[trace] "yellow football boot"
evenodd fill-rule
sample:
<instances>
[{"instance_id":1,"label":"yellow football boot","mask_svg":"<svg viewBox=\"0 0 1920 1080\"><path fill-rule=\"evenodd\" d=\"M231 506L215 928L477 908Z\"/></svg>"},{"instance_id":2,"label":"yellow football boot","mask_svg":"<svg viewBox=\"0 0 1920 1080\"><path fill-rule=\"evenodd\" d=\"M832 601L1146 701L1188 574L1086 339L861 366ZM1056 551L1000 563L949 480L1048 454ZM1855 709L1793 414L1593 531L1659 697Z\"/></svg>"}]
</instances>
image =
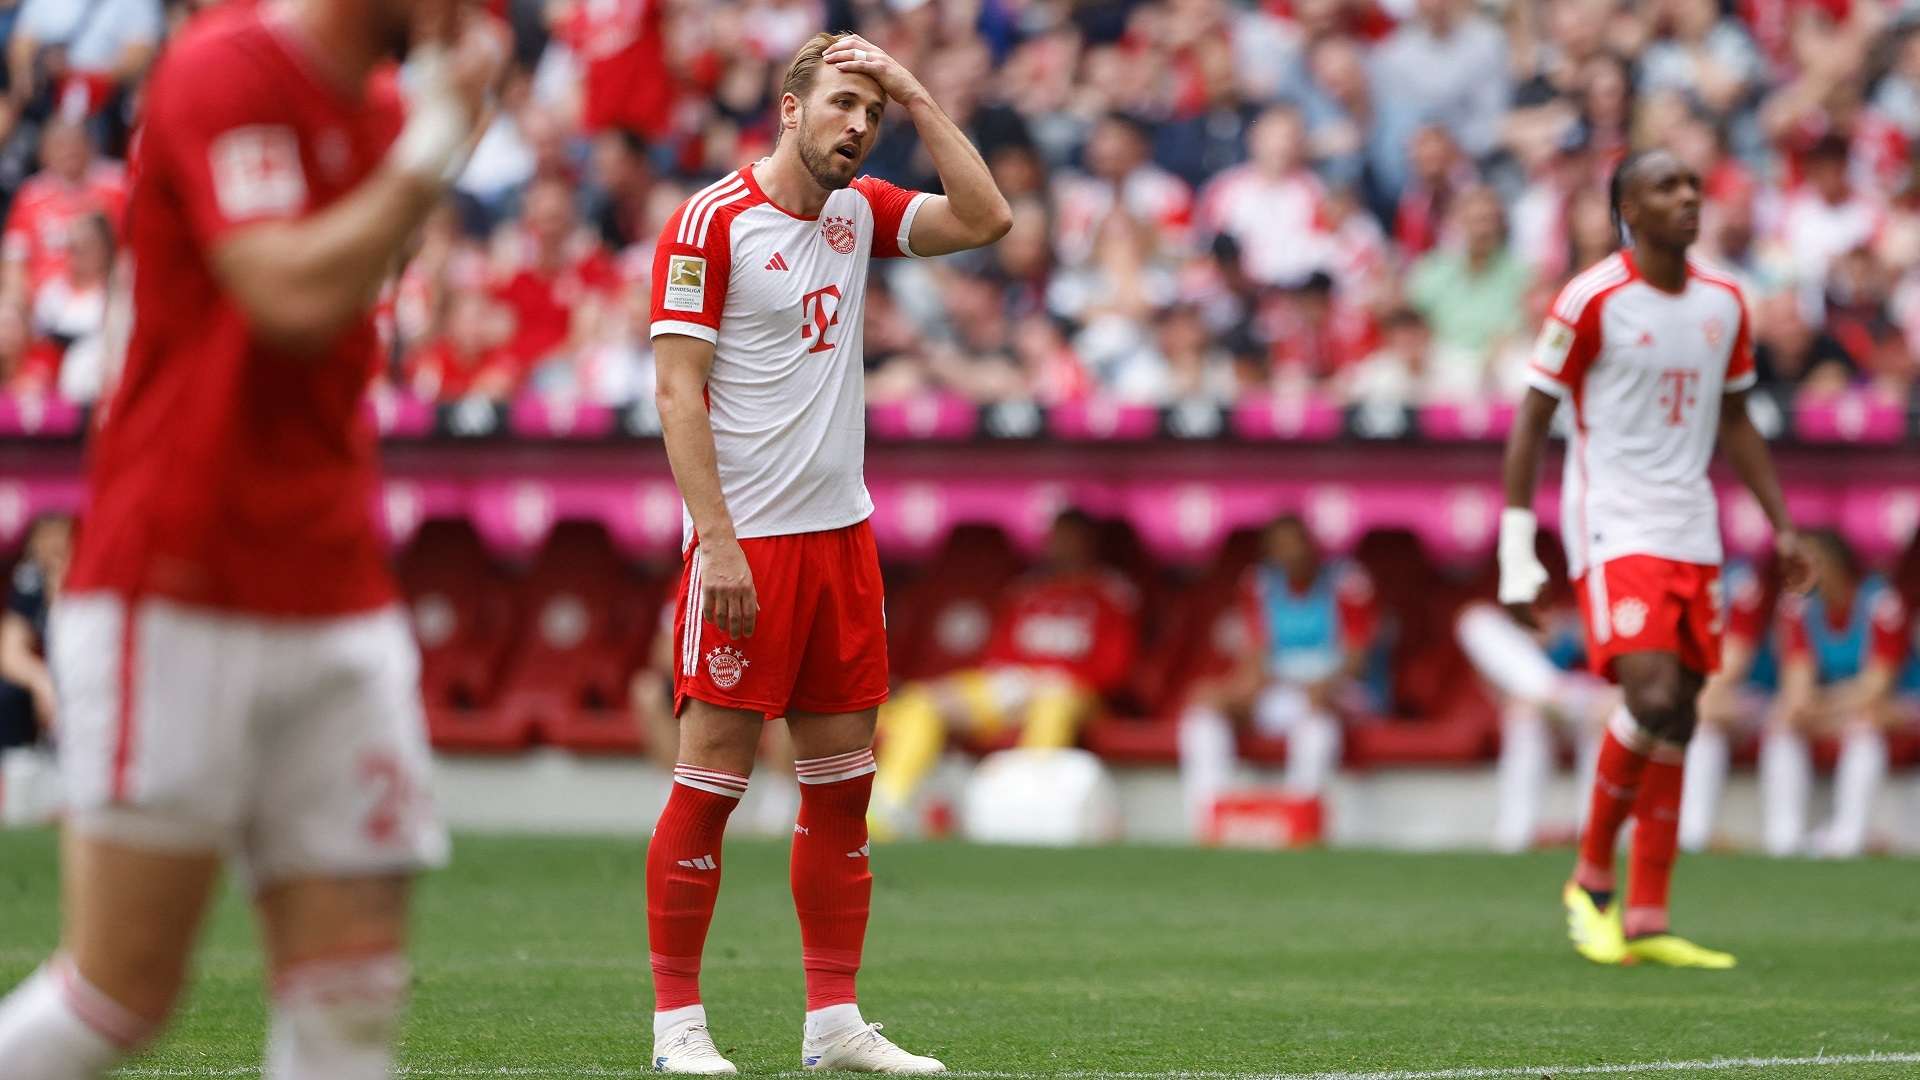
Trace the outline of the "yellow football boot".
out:
<instances>
[{"instance_id":1,"label":"yellow football boot","mask_svg":"<svg viewBox=\"0 0 1920 1080\"><path fill-rule=\"evenodd\" d=\"M1662 933L1626 940L1624 946L1628 963L1651 963L1670 967L1721 970L1734 968L1738 962L1732 954L1703 947L1671 933Z\"/></svg>"},{"instance_id":2,"label":"yellow football boot","mask_svg":"<svg viewBox=\"0 0 1920 1080\"><path fill-rule=\"evenodd\" d=\"M1595 964L1618 965L1626 960L1627 948L1616 903L1605 912L1596 907L1587 891L1570 880L1563 889L1563 902L1567 912L1569 937L1578 953Z\"/></svg>"}]
</instances>

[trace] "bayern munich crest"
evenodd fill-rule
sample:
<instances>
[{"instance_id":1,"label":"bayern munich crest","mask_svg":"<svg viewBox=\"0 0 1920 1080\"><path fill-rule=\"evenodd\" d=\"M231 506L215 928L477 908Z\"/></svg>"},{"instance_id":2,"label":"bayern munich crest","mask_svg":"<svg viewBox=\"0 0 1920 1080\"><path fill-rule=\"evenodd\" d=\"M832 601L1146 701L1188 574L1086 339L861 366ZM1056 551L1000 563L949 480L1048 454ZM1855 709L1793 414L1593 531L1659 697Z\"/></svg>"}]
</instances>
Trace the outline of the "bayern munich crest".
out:
<instances>
[{"instance_id":1,"label":"bayern munich crest","mask_svg":"<svg viewBox=\"0 0 1920 1080\"><path fill-rule=\"evenodd\" d=\"M821 232L828 245L837 253L843 255L851 254L854 250L856 242L853 219L836 216L828 216L822 220Z\"/></svg>"},{"instance_id":2,"label":"bayern munich crest","mask_svg":"<svg viewBox=\"0 0 1920 1080\"><path fill-rule=\"evenodd\" d=\"M720 689L731 689L739 683L750 663L739 650L723 645L706 654L706 664L711 681Z\"/></svg>"},{"instance_id":3,"label":"bayern munich crest","mask_svg":"<svg viewBox=\"0 0 1920 1080\"><path fill-rule=\"evenodd\" d=\"M1630 597L1618 601L1612 606L1611 617L1616 634L1623 638L1632 638L1638 636L1645 627L1649 613L1648 606L1639 599Z\"/></svg>"}]
</instances>

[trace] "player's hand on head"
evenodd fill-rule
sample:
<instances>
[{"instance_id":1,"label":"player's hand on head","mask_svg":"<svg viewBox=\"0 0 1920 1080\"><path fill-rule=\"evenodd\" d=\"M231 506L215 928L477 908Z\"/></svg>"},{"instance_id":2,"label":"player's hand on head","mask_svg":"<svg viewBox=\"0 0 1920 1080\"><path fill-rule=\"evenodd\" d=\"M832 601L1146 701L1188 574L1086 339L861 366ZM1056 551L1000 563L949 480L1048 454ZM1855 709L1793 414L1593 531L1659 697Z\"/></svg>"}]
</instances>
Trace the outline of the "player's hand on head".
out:
<instances>
[{"instance_id":1,"label":"player's hand on head","mask_svg":"<svg viewBox=\"0 0 1920 1080\"><path fill-rule=\"evenodd\" d=\"M1815 583L1812 563L1803 540L1798 532L1790 530L1778 534L1776 538L1776 553L1783 587L1794 594L1804 594L1810 591Z\"/></svg>"},{"instance_id":2,"label":"player's hand on head","mask_svg":"<svg viewBox=\"0 0 1920 1080\"><path fill-rule=\"evenodd\" d=\"M742 549L737 541L702 544L700 569L702 594L701 599L703 617L732 638L751 637L757 621L758 605L750 568Z\"/></svg>"},{"instance_id":3,"label":"player's hand on head","mask_svg":"<svg viewBox=\"0 0 1920 1080\"><path fill-rule=\"evenodd\" d=\"M905 104L925 93L924 87L905 67L888 54L855 33L835 42L823 56L824 61L840 70L872 77L891 100Z\"/></svg>"}]
</instances>

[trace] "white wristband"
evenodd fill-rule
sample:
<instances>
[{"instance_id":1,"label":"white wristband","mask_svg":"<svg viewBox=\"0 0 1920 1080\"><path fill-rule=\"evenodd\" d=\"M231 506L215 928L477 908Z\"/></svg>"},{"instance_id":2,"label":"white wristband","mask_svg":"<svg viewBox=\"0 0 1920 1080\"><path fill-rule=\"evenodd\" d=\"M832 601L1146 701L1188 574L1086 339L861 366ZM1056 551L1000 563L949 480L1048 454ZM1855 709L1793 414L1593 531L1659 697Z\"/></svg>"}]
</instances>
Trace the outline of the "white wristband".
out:
<instances>
[{"instance_id":1,"label":"white wristband","mask_svg":"<svg viewBox=\"0 0 1920 1080\"><path fill-rule=\"evenodd\" d=\"M457 175L469 146L472 119L465 105L448 84L447 59L442 49L430 46L415 50L411 61L415 75L406 124L389 152L389 160L401 171L433 183L448 183Z\"/></svg>"},{"instance_id":2,"label":"white wristband","mask_svg":"<svg viewBox=\"0 0 1920 1080\"><path fill-rule=\"evenodd\" d=\"M1500 520L1498 544L1499 582L1499 599L1502 604L1525 604L1536 600L1549 575L1536 554L1537 518L1531 509L1509 507L1503 510Z\"/></svg>"}]
</instances>

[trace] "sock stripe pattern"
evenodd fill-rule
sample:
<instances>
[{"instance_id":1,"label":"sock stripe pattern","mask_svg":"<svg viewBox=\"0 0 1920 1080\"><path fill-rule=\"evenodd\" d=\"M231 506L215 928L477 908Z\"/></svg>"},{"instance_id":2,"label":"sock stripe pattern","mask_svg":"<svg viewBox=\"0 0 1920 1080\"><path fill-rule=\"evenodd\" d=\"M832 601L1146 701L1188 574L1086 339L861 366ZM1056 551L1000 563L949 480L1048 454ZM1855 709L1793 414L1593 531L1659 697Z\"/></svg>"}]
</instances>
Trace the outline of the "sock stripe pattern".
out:
<instances>
[{"instance_id":1,"label":"sock stripe pattern","mask_svg":"<svg viewBox=\"0 0 1920 1080\"><path fill-rule=\"evenodd\" d=\"M123 1051L131 1052L145 1044L155 1032L155 1025L141 1018L112 1000L88 983L81 975L71 958L61 954L49 963L48 970L68 1007L74 1015L101 1036Z\"/></svg>"},{"instance_id":2,"label":"sock stripe pattern","mask_svg":"<svg viewBox=\"0 0 1920 1080\"><path fill-rule=\"evenodd\" d=\"M871 904L872 879L866 818L874 780L874 759L870 748L839 755L795 762L802 796L792 849L791 884L801 932L808 1011L856 1002L856 984Z\"/></svg>"},{"instance_id":3,"label":"sock stripe pattern","mask_svg":"<svg viewBox=\"0 0 1920 1080\"><path fill-rule=\"evenodd\" d=\"M703 951L720 885L722 841L726 823L747 789L747 776L681 764L675 768L675 780L648 847L646 884L650 958L657 1012L700 1004L699 976Z\"/></svg>"},{"instance_id":4,"label":"sock stripe pattern","mask_svg":"<svg viewBox=\"0 0 1920 1080\"><path fill-rule=\"evenodd\" d=\"M813 785L834 783L874 773L876 769L876 760L871 747L840 755L795 762L797 780L804 785Z\"/></svg>"},{"instance_id":5,"label":"sock stripe pattern","mask_svg":"<svg viewBox=\"0 0 1920 1080\"><path fill-rule=\"evenodd\" d=\"M680 764L674 768L674 782L717 795L729 796L736 799L743 797L748 787L748 777L721 771Z\"/></svg>"}]
</instances>

